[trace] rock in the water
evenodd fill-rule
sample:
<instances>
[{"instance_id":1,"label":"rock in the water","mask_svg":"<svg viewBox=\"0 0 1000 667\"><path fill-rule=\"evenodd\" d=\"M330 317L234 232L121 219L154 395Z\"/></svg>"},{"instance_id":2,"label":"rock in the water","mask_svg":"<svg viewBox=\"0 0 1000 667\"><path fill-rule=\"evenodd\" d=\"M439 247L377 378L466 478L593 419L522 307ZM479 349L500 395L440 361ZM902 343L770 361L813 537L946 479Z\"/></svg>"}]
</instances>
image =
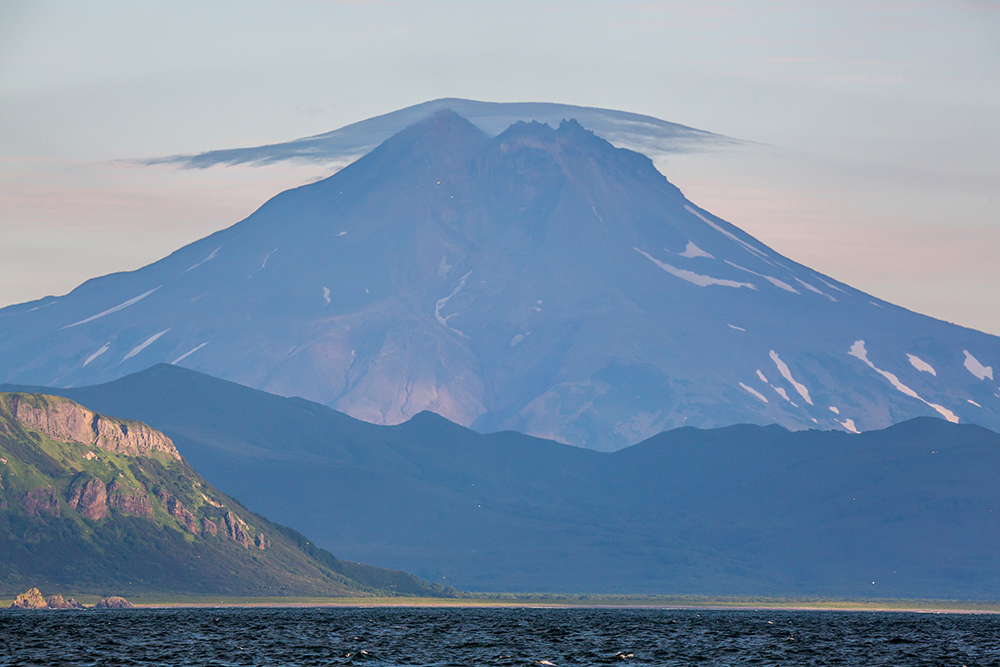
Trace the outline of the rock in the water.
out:
<instances>
[{"instance_id":1,"label":"rock in the water","mask_svg":"<svg viewBox=\"0 0 1000 667\"><path fill-rule=\"evenodd\" d=\"M104 598L95 605L94 609L127 609L132 608L135 606L125 598L117 596L110 596L105 598Z\"/></svg>"},{"instance_id":2,"label":"rock in the water","mask_svg":"<svg viewBox=\"0 0 1000 667\"><path fill-rule=\"evenodd\" d=\"M84 605L80 603L72 598L68 598L64 599L62 595L57 594L46 598L45 602L50 609L85 609Z\"/></svg>"},{"instance_id":3,"label":"rock in the water","mask_svg":"<svg viewBox=\"0 0 1000 667\"><path fill-rule=\"evenodd\" d=\"M17 597L11 606L12 609L48 609L49 607L45 599L37 588L32 588Z\"/></svg>"}]
</instances>

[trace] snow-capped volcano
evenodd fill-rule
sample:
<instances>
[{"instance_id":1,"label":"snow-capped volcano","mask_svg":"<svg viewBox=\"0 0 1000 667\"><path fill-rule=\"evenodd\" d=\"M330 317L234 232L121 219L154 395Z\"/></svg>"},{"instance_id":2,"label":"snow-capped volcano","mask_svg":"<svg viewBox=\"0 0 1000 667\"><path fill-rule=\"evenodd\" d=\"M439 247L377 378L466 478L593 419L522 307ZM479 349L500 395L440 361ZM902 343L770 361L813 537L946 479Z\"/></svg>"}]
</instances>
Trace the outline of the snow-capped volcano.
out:
<instances>
[{"instance_id":1,"label":"snow-capped volcano","mask_svg":"<svg viewBox=\"0 0 1000 667\"><path fill-rule=\"evenodd\" d=\"M796 263L689 201L641 154L615 147L571 119L557 126L519 122L493 137L452 111L441 111L403 130L331 178L279 194L245 220L139 270L92 280L66 295L0 310L0 382L65 386L103 382L166 361L278 394L304 396L370 422L394 425L426 409L481 431L511 429L598 449L616 449L677 425L714 426L741 422L776 423L792 428L872 429L923 414L1000 429L1000 393L993 369L1000 360L1000 339L897 308Z\"/></svg>"}]
</instances>

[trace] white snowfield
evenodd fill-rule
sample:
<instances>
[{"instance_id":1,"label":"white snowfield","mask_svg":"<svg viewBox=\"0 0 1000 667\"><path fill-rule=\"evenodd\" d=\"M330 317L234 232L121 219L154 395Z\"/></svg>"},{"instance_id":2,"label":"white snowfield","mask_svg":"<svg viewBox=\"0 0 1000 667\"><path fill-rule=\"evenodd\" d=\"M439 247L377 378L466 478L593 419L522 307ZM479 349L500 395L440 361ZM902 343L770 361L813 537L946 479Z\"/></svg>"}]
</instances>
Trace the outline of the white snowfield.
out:
<instances>
[{"instance_id":1,"label":"white snowfield","mask_svg":"<svg viewBox=\"0 0 1000 667\"><path fill-rule=\"evenodd\" d=\"M767 254L760 250L754 247L710 220L689 205L685 203L684 208L699 219L738 244L752 254L766 261Z\"/></svg>"},{"instance_id":2,"label":"white snowfield","mask_svg":"<svg viewBox=\"0 0 1000 667\"><path fill-rule=\"evenodd\" d=\"M742 332L746 332L746 329L745 329L741 327L730 324L727 323L727 327L728 326L732 329L737 330Z\"/></svg>"},{"instance_id":3,"label":"white snowfield","mask_svg":"<svg viewBox=\"0 0 1000 667\"><path fill-rule=\"evenodd\" d=\"M322 288L323 292L323 298L327 304L331 304L331 292L329 288L325 286Z\"/></svg>"},{"instance_id":4,"label":"white snowfield","mask_svg":"<svg viewBox=\"0 0 1000 667\"><path fill-rule=\"evenodd\" d=\"M756 372L757 376L766 384L770 384L760 369L757 369Z\"/></svg>"},{"instance_id":5,"label":"white snowfield","mask_svg":"<svg viewBox=\"0 0 1000 667\"><path fill-rule=\"evenodd\" d=\"M760 400L765 403L769 403L768 399L763 395L759 392L743 383L744 382L739 382L739 386Z\"/></svg>"},{"instance_id":6,"label":"white snowfield","mask_svg":"<svg viewBox=\"0 0 1000 667\"><path fill-rule=\"evenodd\" d=\"M978 361L968 350L963 350L965 357L964 366L976 377L980 380L984 380L988 378L992 380L994 379L992 366L985 366Z\"/></svg>"},{"instance_id":7,"label":"white snowfield","mask_svg":"<svg viewBox=\"0 0 1000 667\"><path fill-rule=\"evenodd\" d=\"M838 302L836 298L823 292L814 286L804 281L797 277L794 277L795 280L807 289L827 298L834 302Z\"/></svg>"},{"instance_id":8,"label":"white snowfield","mask_svg":"<svg viewBox=\"0 0 1000 667\"><path fill-rule=\"evenodd\" d=\"M809 405L813 405L813 402L806 387L794 379L788 366L783 362L775 351L771 350L769 354L781 374L796 390Z\"/></svg>"},{"instance_id":9,"label":"white snowfield","mask_svg":"<svg viewBox=\"0 0 1000 667\"><path fill-rule=\"evenodd\" d=\"M868 358L864 340L857 340L850 349L849 354L861 360L872 369L884 377L899 391L906 395L921 401L938 412L950 422L955 423L959 423L959 418L950 410L940 405L932 403L922 398L912 389L901 382L896 375L878 368Z\"/></svg>"},{"instance_id":10,"label":"white snowfield","mask_svg":"<svg viewBox=\"0 0 1000 667\"><path fill-rule=\"evenodd\" d=\"M463 332L448 325L447 319L456 315L454 313L446 318L441 315L441 311L450 299L460 292L465 286L467 278L472 274L471 270L460 279L459 283L449 295L437 301L434 314L437 321L450 330L462 337L468 339L469 337Z\"/></svg>"},{"instance_id":11,"label":"white snowfield","mask_svg":"<svg viewBox=\"0 0 1000 667\"><path fill-rule=\"evenodd\" d=\"M128 354L125 355L120 363L121 363L135 356L141 352L146 348L153 343L170 330L169 328L151 336L145 341L131 350Z\"/></svg>"},{"instance_id":12,"label":"white snowfield","mask_svg":"<svg viewBox=\"0 0 1000 667\"><path fill-rule=\"evenodd\" d=\"M773 385L771 385L775 392L779 394L782 398L793 405L793 406L798 407L791 399L788 395L786 390L784 388Z\"/></svg>"},{"instance_id":13,"label":"white snowfield","mask_svg":"<svg viewBox=\"0 0 1000 667\"><path fill-rule=\"evenodd\" d=\"M787 283L777 278L768 275L762 274L756 272L738 265L728 260L725 260L726 263L736 268L767 280L777 287L786 291L796 294L801 294L796 289Z\"/></svg>"},{"instance_id":14,"label":"white snowfield","mask_svg":"<svg viewBox=\"0 0 1000 667\"><path fill-rule=\"evenodd\" d=\"M204 347L210 343L206 341L197 346L191 350L172 361L170 365L175 365L180 362L187 358Z\"/></svg>"},{"instance_id":15,"label":"white snowfield","mask_svg":"<svg viewBox=\"0 0 1000 667\"><path fill-rule=\"evenodd\" d=\"M698 286L707 287L713 285L717 285L736 288L745 287L756 290L756 286L750 283L746 283L724 279L719 279L708 276L704 276L688 270L680 269L656 259L647 253L639 249L634 247L634 249L655 264L668 273Z\"/></svg>"},{"instance_id":16,"label":"white snowfield","mask_svg":"<svg viewBox=\"0 0 1000 667\"><path fill-rule=\"evenodd\" d=\"M63 327L60 329L66 329L82 325L122 310L142 300L162 287L161 285L140 295L122 303L116 306L85 319Z\"/></svg>"},{"instance_id":17,"label":"white snowfield","mask_svg":"<svg viewBox=\"0 0 1000 667\"><path fill-rule=\"evenodd\" d=\"M215 258L222 246L219 246L212 251L206 258L195 264L191 266L182 273L186 273L198 267Z\"/></svg>"},{"instance_id":18,"label":"white snowfield","mask_svg":"<svg viewBox=\"0 0 1000 667\"><path fill-rule=\"evenodd\" d=\"M110 341L105 343L102 347L92 354L84 361L83 366L84 367L91 363L95 359L103 354L109 350Z\"/></svg>"},{"instance_id":19,"label":"white snowfield","mask_svg":"<svg viewBox=\"0 0 1000 667\"><path fill-rule=\"evenodd\" d=\"M839 423L842 425L850 432L856 434L861 432L857 429L853 419L847 419Z\"/></svg>"},{"instance_id":20,"label":"white snowfield","mask_svg":"<svg viewBox=\"0 0 1000 667\"><path fill-rule=\"evenodd\" d=\"M912 354L907 353L907 356L912 366L919 371L930 373L931 375L935 376L937 375L935 369L928 363Z\"/></svg>"},{"instance_id":21,"label":"white snowfield","mask_svg":"<svg viewBox=\"0 0 1000 667\"><path fill-rule=\"evenodd\" d=\"M678 253L679 256L687 258L705 257L707 258L714 259L713 255L701 249L692 242L688 241L685 251Z\"/></svg>"}]
</instances>

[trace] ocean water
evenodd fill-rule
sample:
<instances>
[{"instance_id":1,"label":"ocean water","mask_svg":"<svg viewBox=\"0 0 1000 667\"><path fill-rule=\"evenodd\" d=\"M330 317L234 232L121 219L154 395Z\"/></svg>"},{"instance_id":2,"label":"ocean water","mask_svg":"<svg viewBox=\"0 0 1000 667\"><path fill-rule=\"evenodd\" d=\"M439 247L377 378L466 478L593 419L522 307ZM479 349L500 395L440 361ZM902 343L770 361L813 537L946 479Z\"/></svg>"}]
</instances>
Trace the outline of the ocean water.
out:
<instances>
[{"instance_id":1,"label":"ocean water","mask_svg":"<svg viewBox=\"0 0 1000 667\"><path fill-rule=\"evenodd\" d=\"M803 611L602 609L549 609L273 608L265 609L195 609L32 612L0 612L0 665L220 665L420 665L424 666L493 665L838 665L853 666L896 665L970 666L1000 665L1000 615Z\"/></svg>"}]
</instances>

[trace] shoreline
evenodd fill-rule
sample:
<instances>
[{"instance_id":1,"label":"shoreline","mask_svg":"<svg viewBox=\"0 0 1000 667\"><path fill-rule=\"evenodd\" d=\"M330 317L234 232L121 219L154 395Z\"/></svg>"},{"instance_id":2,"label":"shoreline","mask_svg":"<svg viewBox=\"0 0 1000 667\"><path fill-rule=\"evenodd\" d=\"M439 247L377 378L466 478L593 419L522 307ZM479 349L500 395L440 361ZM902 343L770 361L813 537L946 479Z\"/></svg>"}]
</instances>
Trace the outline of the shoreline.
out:
<instances>
[{"instance_id":1,"label":"shoreline","mask_svg":"<svg viewBox=\"0 0 1000 667\"><path fill-rule=\"evenodd\" d=\"M486 596L480 597L446 598L400 598L386 597L356 598L264 597L260 598L213 596L162 596L134 597L130 599L136 609L181 609L376 608L448 608L461 609L490 608L583 609L636 609L710 611L733 610L883 612L934 614L1000 614L1000 603L951 600L842 600L729 598L663 597L527 595ZM85 604L93 604L90 599L100 599L92 595L72 595ZM0 598L0 609L7 609L13 601Z\"/></svg>"}]
</instances>

